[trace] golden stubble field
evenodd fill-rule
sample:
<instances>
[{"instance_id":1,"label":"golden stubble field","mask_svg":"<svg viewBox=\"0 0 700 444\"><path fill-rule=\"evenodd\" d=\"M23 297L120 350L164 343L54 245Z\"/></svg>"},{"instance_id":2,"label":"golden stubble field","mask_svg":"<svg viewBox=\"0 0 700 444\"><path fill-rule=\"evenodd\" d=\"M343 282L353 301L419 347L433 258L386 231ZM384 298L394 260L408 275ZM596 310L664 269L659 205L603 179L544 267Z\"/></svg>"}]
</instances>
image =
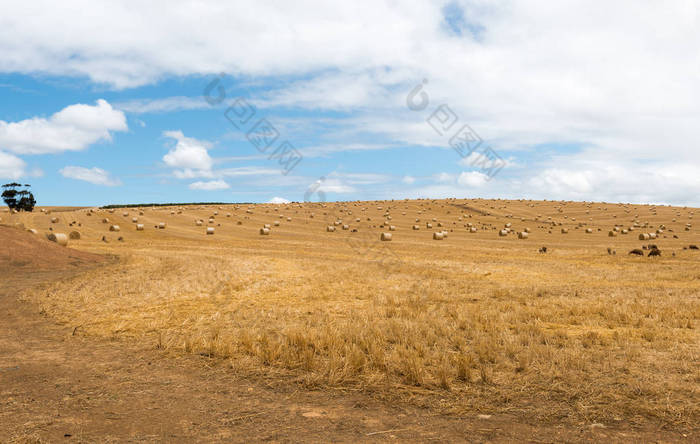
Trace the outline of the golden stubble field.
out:
<instances>
[{"instance_id":1,"label":"golden stubble field","mask_svg":"<svg viewBox=\"0 0 700 444\"><path fill-rule=\"evenodd\" d=\"M700 243L693 208L572 202L452 199L363 202L164 207L105 210L46 208L47 213L16 214L0 213L4 223L21 223L39 233L80 231L82 239L69 241L69 248L118 255L119 262L28 293L51 317L85 335L144 342L173 353L199 353L229 363L233 372L262 375L279 383L295 383L303 387L366 392L391 401L426 406L440 413L506 413L533 421L657 423L667 428L686 428L700 421L700 251L686 248ZM627 255L629 250L655 243L663 253L658 257ZM656 239L640 241L638 235L660 231ZM512 233L499 237L499 230L511 223ZM433 232L446 230L444 240L433 240ZM380 242L381 232L392 233L391 242ZM518 231L529 228L528 239L518 239ZM270 224L270 235L260 235L262 225ZM206 227L215 227L215 235L206 235ZM112 224L120 225L119 232L108 231Z\"/></svg>"}]
</instances>

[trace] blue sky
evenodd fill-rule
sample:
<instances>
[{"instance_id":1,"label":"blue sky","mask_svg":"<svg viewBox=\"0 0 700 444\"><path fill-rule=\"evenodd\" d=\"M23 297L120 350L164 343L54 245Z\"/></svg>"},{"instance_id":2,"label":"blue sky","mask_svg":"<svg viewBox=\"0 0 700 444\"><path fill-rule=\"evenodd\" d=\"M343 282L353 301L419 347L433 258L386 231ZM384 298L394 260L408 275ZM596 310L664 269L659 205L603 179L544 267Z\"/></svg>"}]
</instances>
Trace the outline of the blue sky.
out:
<instances>
[{"instance_id":1,"label":"blue sky","mask_svg":"<svg viewBox=\"0 0 700 444\"><path fill-rule=\"evenodd\" d=\"M150 3L146 5L68 1L58 9L52 2L8 6L0 25L11 32L0 34L0 181L18 180L32 185L40 205L98 205L116 203L207 201L241 202L298 201L317 179L328 200L472 197L559 199L700 205L700 137L695 129L700 112L697 79L700 72L700 30L697 4L683 1L647 6L625 1L614 4L583 2L496 1L364 2L337 4L310 1L288 6L275 2ZM263 118L279 133L271 147L261 153L245 134ZM224 114L242 110L241 103L254 108L255 114L238 130ZM203 90L214 81L213 98L222 86L226 97L219 103L207 103ZM449 146L456 132L471 137L460 154ZM283 141L289 144L283 161L269 157ZM425 106L407 106L419 103L425 92Z\"/></svg>"}]
</instances>

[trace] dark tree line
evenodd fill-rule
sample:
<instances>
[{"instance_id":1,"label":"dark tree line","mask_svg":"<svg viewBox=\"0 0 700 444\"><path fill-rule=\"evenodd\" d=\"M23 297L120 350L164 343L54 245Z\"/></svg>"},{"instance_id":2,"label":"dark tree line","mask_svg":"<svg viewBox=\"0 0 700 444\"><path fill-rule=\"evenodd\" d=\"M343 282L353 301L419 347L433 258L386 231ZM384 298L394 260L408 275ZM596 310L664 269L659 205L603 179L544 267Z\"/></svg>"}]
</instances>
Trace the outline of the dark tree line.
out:
<instances>
[{"instance_id":1,"label":"dark tree line","mask_svg":"<svg viewBox=\"0 0 700 444\"><path fill-rule=\"evenodd\" d=\"M33 211L36 202L32 193L27 189L31 186L28 184L23 185L15 182L2 185L3 190L1 197L11 210L24 211Z\"/></svg>"}]
</instances>

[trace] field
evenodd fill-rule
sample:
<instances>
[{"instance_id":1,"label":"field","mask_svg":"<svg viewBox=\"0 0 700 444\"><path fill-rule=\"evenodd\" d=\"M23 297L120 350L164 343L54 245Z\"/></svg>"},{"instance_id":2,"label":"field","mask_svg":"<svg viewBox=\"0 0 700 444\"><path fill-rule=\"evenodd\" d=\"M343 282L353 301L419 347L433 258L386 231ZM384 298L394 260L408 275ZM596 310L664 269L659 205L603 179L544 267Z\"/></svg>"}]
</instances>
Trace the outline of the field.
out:
<instances>
[{"instance_id":1,"label":"field","mask_svg":"<svg viewBox=\"0 0 700 444\"><path fill-rule=\"evenodd\" d=\"M23 298L39 305L50 318L85 337L145 344L174 356L194 353L228 365L233 374L259 376L303 389L363 393L387 403L420 407L442 415L508 415L533 424L623 424L692 434L700 420L700 251L687 247L700 244L693 208L598 203L454 199L361 202L121 208L116 210L48 208L28 214L0 213L2 223L36 229L38 234L80 232L80 240L70 240L68 248L118 257L114 262L24 293ZM657 245L662 255L650 258L648 244ZM655 239L639 240L640 233L658 233ZM434 232L445 230L445 239L433 240ZM391 241L381 242L380 233L392 233ZM269 235L259 234L265 223L270 225ZM640 249L644 255L628 255L631 249ZM527 228L527 239L517 236ZM510 232L498 235L510 223Z\"/></svg>"}]
</instances>

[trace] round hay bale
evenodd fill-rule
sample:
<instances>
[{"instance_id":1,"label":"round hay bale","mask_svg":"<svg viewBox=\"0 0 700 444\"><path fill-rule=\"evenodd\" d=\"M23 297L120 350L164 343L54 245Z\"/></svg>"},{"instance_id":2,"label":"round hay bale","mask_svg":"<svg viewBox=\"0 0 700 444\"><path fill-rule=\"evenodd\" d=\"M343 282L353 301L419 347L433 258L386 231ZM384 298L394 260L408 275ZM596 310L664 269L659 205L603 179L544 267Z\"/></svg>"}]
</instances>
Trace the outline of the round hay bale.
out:
<instances>
[{"instance_id":1,"label":"round hay bale","mask_svg":"<svg viewBox=\"0 0 700 444\"><path fill-rule=\"evenodd\" d=\"M103 224L106 224L110 222L108 218L103 218L102 221Z\"/></svg>"},{"instance_id":2,"label":"round hay bale","mask_svg":"<svg viewBox=\"0 0 700 444\"><path fill-rule=\"evenodd\" d=\"M81 239L81 235L80 232L76 231L73 231L69 233L69 239L74 240L79 240Z\"/></svg>"},{"instance_id":3,"label":"round hay bale","mask_svg":"<svg viewBox=\"0 0 700 444\"><path fill-rule=\"evenodd\" d=\"M203 221L201 220L197 220L195 221L196 225L197 226L201 226L203 225Z\"/></svg>"},{"instance_id":4,"label":"round hay bale","mask_svg":"<svg viewBox=\"0 0 700 444\"><path fill-rule=\"evenodd\" d=\"M395 231L396 229L396 227L392 225L390 225L389 228L390 231Z\"/></svg>"},{"instance_id":5,"label":"round hay bale","mask_svg":"<svg viewBox=\"0 0 700 444\"><path fill-rule=\"evenodd\" d=\"M269 229L271 228L270 224L264 224L264 226L262 227Z\"/></svg>"},{"instance_id":6,"label":"round hay bale","mask_svg":"<svg viewBox=\"0 0 700 444\"><path fill-rule=\"evenodd\" d=\"M639 240L650 240L650 237L648 233L640 233L638 237Z\"/></svg>"},{"instance_id":7,"label":"round hay bale","mask_svg":"<svg viewBox=\"0 0 700 444\"><path fill-rule=\"evenodd\" d=\"M562 234L568 234L568 229L564 228L562 228L561 231Z\"/></svg>"},{"instance_id":8,"label":"round hay bale","mask_svg":"<svg viewBox=\"0 0 700 444\"><path fill-rule=\"evenodd\" d=\"M158 224L158 229L165 229L166 227L166 223L162 222Z\"/></svg>"},{"instance_id":9,"label":"round hay bale","mask_svg":"<svg viewBox=\"0 0 700 444\"><path fill-rule=\"evenodd\" d=\"M33 234L37 234L38 233L37 230L30 228L31 229L27 229L27 231Z\"/></svg>"},{"instance_id":10,"label":"round hay bale","mask_svg":"<svg viewBox=\"0 0 700 444\"><path fill-rule=\"evenodd\" d=\"M137 217L133 217L132 219L132 223L136 223L138 222L138 218Z\"/></svg>"},{"instance_id":11,"label":"round hay bale","mask_svg":"<svg viewBox=\"0 0 700 444\"><path fill-rule=\"evenodd\" d=\"M433 240L443 240L444 238L444 234L441 230L440 232L434 232L433 235Z\"/></svg>"},{"instance_id":12,"label":"round hay bale","mask_svg":"<svg viewBox=\"0 0 700 444\"><path fill-rule=\"evenodd\" d=\"M109 231L116 232L120 231L120 227L117 225L111 225L109 229Z\"/></svg>"},{"instance_id":13,"label":"round hay bale","mask_svg":"<svg viewBox=\"0 0 700 444\"><path fill-rule=\"evenodd\" d=\"M213 227L207 227L206 232L207 235L213 235L215 231L215 228Z\"/></svg>"},{"instance_id":14,"label":"round hay bale","mask_svg":"<svg viewBox=\"0 0 700 444\"><path fill-rule=\"evenodd\" d=\"M275 221L274 220L273 225L277 227L278 226L280 226L280 221Z\"/></svg>"},{"instance_id":15,"label":"round hay bale","mask_svg":"<svg viewBox=\"0 0 700 444\"><path fill-rule=\"evenodd\" d=\"M381 241L391 241L392 239L392 234L387 232L382 232L380 237Z\"/></svg>"},{"instance_id":16,"label":"round hay bale","mask_svg":"<svg viewBox=\"0 0 700 444\"><path fill-rule=\"evenodd\" d=\"M588 228L584 231L588 234L589 234L593 233L593 229L589 228Z\"/></svg>"},{"instance_id":17,"label":"round hay bale","mask_svg":"<svg viewBox=\"0 0 700 444\"><path fill-rule=\"evenodd\" d=\"M420 226L416 225L413 225L412 228L414 230L420 230Z\"/></svg>"},{"instance_id":18,"label":"round hay bale","mask_svg":"<svg viewBox=\"0 0 700 444\"><path fill-rule=\"evenodd\" d=\"M51 223L58 223L59 220L57 219L59 218L53 217L51 219Z\"/></svg>"},{"instance_id":19,"label":"round hay bale","mask_svg":"<svg viewBox=\"0 0 700 444\"><path fill-rule=\"evenodd\" d=\"M327 227L326 231L329 232L334 232L335 230L335 226L327 226Z\"/></svg>"},{"instance_id":20,"label":"round hay bale","mask_svg":"<svg viewBox=\"0 0 700 444\"><path fill-rule=\"evenodd\" d=\"M139 231L143 231L144 229L144 225L142 224L137 224L136 226L136 230Z\"/></svg>"},{"instance_id":21,"label":"round hay bale","mask_svg":"<svg viewBox=\"0 0 700 444\"><path fill-rule=\"evenodd\" d=\"M260 235L269 235L270 233L270 229L266 227L260 228L260 232L259 230Z\"/></svg>"},{"instance_id":22,"label":"round hay bale","mask_svg":"<svg viewBox=\"0 0 700 444\"><path fill-rule=\"evenodd\" d=\"M50 241L54 242L62 246L67 246L68 242L68 237L63 233L51 233L47 235L47 239Z\"/></svg>"},{"instance_id":23,"label":"round hay bale","mask_svg":"<svg viewBox=\"0 0 700 444\"><path fill-rule=\"evenodd\" d=\"M433 226L431 223L426 223L426 228L431 229Z\"/></svg>"},{"instance_id":24,"label":"round hay bale","mask_svg":"<svg viewBox=\"0 0 700 444\"><path fill-rule=\"evenodd\" d=\"M508 231L505 229L501 229L503 230L499 230L499 236L503 237L508 235Z\"/></svg>"},{"instance_id":25,"label":"round hay bale","mask_svg":"<svg viewBox=\"0 0 700 444\"><path fill-rule=\"evenodd\" d=\"M345 224L342 226L343 231L344 230L348 230L349 229L349 225Z\"/></svg>"},{"instance_id":26,"label":"round hay bale","mask_svg":"<svg viewBox=\"0 0 700 444\"><path fill-rule=\"evenodd\" d=\"M477 232L477 228L472 226L473 227L469 227L469 232L471 233L475 233Z\"/></svg>"},{"instance_id":27,"label":"round hay bale","mask_svg":"<svg viewBox=\"0 0 700 444\"><path fill-rule=\"evenodd\" d=\"M657 238L657 234L655 233L649 233L650 240L651 239L655 239Z\"/></svg>"},{"instance_id":28,"label":"round hay bale","mask_svg":"<svg viewBox=\"0 0 700 444\"><path fill-rule=\"evenodd\" d=\"M613 237L617 236L617 232L613 230L610 230L608 234L609 237Z\"/></svg>"},{"instance_id":29,"label":"round hay bale","mask_svg":"<svg viewBox=\"0 0 700 444\"><path fill-rule=\"evenodd\" d=\"M528 239L529 234L526 232L519 232L518 234L518 238L521 239Z\"/></svg>"}]
</instances>

